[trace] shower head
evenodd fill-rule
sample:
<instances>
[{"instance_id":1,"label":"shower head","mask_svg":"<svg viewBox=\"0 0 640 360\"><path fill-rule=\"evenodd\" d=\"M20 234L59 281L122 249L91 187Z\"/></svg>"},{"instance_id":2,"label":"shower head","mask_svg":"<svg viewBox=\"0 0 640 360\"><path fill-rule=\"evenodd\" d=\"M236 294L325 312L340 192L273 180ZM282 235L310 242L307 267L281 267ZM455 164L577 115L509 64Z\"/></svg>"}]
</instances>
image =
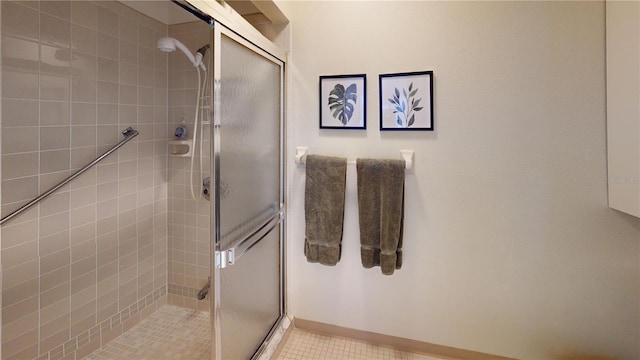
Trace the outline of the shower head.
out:
<instances>
[{"instance_id":1,"label":"shower head","mask_svg":"<svg viewBox=\"0 0 640 360\"><path fill-rule=\"evenodd\" d=\"M176 49L176 39L168 37L164 37L157 40L157 48L163 52L169 53L175 51Z\"/></svg>"},{"instance_id":2,"label":"shower head","mask_svg":"<svg viewBox=\"0 0 640 360\"><path fill-rule=\"evenodd\" d=\"M206 69L202 63L201 58L198 60L190 53L188 49L183 43L176 39L171 37L163 37L157 40L157 48L162 51L168 53L175 51L179 48L187 57L195 67L201 66L199 67L206 71Z\"/></svg>"}]
</instances>

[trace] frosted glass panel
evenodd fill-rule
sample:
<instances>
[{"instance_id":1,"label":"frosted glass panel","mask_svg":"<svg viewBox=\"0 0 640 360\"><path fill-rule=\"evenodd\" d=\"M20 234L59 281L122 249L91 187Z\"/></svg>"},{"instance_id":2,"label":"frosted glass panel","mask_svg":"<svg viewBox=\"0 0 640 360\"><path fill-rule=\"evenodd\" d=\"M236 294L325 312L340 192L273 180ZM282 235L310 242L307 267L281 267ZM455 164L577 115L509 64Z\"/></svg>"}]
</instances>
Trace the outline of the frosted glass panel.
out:
<instances>
[{"instance_id":1,"label":"frosted glass panel","mask_svg":"<svg viewBox=\"0 0 640 360\"><path fill-rule=\"evenodd\" d=\"M220 41L219 120L218 135L215 140L219 149L216 153L218 164L216 179L219 199L218 220L220 239L216 250L224 250L235 247L239 240L254 232L272 215L279 210L282 192L281 177L281 66L222 34ZM281 225L277 225L233 264L219 270L220 319L220 333L222 359L250 359L281 315ZM252 237L250 243L258 238Z\"/></svg>"},{"instance_id":2,"label":"frosted glass panel","mask_svg":"<svg viewBox=\"0 0 640 360\"><path fill-rule=\"evenodd\" d=\"M220 119L220 218L221 250L230 247L235 239L252 228L255 224L252 220L267 215L278 207L280 196L280 70L279 66L223 35L221 44Z\"/></svg>"},{"instance_id":3,"label":"frosted glass panel","mask_svg":"<svg viewBox=\"0 0 640 360\"><path fill-rule=\"evenodd\" d=\"M276 226L271 232L233 265L221 270L221 323L222 359L249 359L257 349L279 317L280 313L279 261L280 243L279 239L280 226Z\"/></svg>"}]
</instances>

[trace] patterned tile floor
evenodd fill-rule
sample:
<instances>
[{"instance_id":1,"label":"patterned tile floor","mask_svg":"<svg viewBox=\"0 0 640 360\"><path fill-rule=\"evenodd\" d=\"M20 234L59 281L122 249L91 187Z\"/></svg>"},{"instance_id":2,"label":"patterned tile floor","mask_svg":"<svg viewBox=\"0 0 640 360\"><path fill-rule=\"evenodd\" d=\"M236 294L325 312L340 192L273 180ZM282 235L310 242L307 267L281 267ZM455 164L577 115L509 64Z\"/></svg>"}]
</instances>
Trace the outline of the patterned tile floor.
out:
<instances>
[{"instance_id":1,"label":"patterned tile floor","mask_svg":"<svg viewBox=\"0 0 640 360\"><path fill-rule=\"evenodd\" d=\"M286 343L282 349L276 360L385 360L389 359L416 360L441 360L441 358L432 357L426 355L401 351L386 347L373 345L362 341L323 335L307 332L297 329L293 329Z\"/></svg>"},{"instance_id":2,"label":"patterned tile floor","mask_svg":"<svg viewBox=\"0 0 640 360\"><path fill-rule=\"evenodd\" d=\"M163 359L182 360L208 360L210 353L210 342L209 313L170 305L165 305L156 312L102 348L84 358L88 360L126 360L130 359L140 360L144 359L155 360Z\"/></svg>"}]
</instances>

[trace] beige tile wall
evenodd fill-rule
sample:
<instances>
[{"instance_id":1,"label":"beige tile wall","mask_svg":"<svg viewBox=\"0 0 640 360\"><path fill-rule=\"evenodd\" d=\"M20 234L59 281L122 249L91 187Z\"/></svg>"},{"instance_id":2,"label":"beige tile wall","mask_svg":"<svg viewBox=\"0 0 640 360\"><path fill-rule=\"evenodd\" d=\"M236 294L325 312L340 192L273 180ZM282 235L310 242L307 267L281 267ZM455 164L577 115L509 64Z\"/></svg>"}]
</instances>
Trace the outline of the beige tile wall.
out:
<instances>
[{"instance_id":1,"label":"beige tile wall","mask_svg":"<svg viewBox=\"0 0 640 360\"><path fill-rule=\"evenodd\" d=\"M209 225L210 203L205 200L196 201L192 199L189 183L190 179L190 158L180 157L169 155L168 217L169 241L168 303L208 311L209 307L207 300L199 301L195 297L198 291L208 282L210 252ZM188 138L192 138L195 112L195 100L197 92L198 76L193 66L181 52L177 51L169 55L169 132L171 136L183 119L188 129ZM210 42L211 31L208 25L201 21L169 26L169 35L184 43L193 53L202 46ZM203 178L209 176L210 162L209 152L210 146L210 126L205 124L202 128L204 136L203 149L203 171L199 172L199 162L196 157L195 165L194 186ZM209 119L208 112L205 108L205 119ZM210 50L205 60L209 60ZM202 81L205 75L201 70ZM200 146L195 146L198 153ZM205 98L206 106L209 98Z\"/></svg>"},{"instance_id":2,"label":"beige tile wall","mask_svg":"<svg viewBox=\"0 0 640 360\"><path fill-rule=\"evenodd\" d=\"M5 215L107 150L121 139L120 131L131 125L140 132L139 136L79 178L1 229L2 299L2 359L68 354L90 344L94 346L137 318L143 309L154 308L167 292L167 145L168 91L167 56L155 49L156 38L167 35L167 27L114 1L29 1L23 2L1 1L2 82L1 175L2 214Z\"/></svg>"}]
</instances>

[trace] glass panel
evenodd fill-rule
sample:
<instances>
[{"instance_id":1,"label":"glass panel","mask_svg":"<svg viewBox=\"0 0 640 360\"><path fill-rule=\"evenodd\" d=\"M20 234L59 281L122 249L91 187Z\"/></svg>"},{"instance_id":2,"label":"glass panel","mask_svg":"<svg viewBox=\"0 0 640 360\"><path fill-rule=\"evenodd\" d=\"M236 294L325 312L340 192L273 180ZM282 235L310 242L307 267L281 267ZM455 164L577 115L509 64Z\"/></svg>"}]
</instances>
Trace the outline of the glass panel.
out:
<instances>
[{"instance_id":1,"label":"glass panel","mask_svg":"<svg viewBox=\"0 0 640 360\"><path fill-rule=\"evenodd\" d=\"M279 207L280 191L280 70L279 66L223 35L221 40L220 125L220 219L221 250L232 246L234 240L251 229L260 218L269 215Z\"/></svg>"},{"instance_id":2,"label":"glass panel","mask_svg":"<svg viewBox=\"0 0 640 360\"><path fill-rule=\"evenodd\" d=\"M220 50L216 56L219 66L219 125L215 140L219 150L215 154L217 166L215 171L219 203L217 224L220 236L217 251L232 248L238 240L255 230L257 226L279 209L282 191L281 186L281 67L245 46L226 36L223 31L220 39L216 40ZM215 318L221 325L214 330L214 338L220 339L216 352L221 351L221 359L249 359L259 347L281 314L281 230L279 224L233 264L225 268L214 270L214 278L218 277L216 291L219 301L219 317Z\"/></svg>"},{"instance_id":3,"label":"glass panel","mask_svg":"<svg viewBox=\"0 0 640 360\"><path fill-rule=\"evenodd\" d=\"M222 359L249 359L257 349L279 317L280 313L279 297L280 291L279 282L280 224L233 265L221 270L221 325Z\"/></svg>"}]
</instances>

